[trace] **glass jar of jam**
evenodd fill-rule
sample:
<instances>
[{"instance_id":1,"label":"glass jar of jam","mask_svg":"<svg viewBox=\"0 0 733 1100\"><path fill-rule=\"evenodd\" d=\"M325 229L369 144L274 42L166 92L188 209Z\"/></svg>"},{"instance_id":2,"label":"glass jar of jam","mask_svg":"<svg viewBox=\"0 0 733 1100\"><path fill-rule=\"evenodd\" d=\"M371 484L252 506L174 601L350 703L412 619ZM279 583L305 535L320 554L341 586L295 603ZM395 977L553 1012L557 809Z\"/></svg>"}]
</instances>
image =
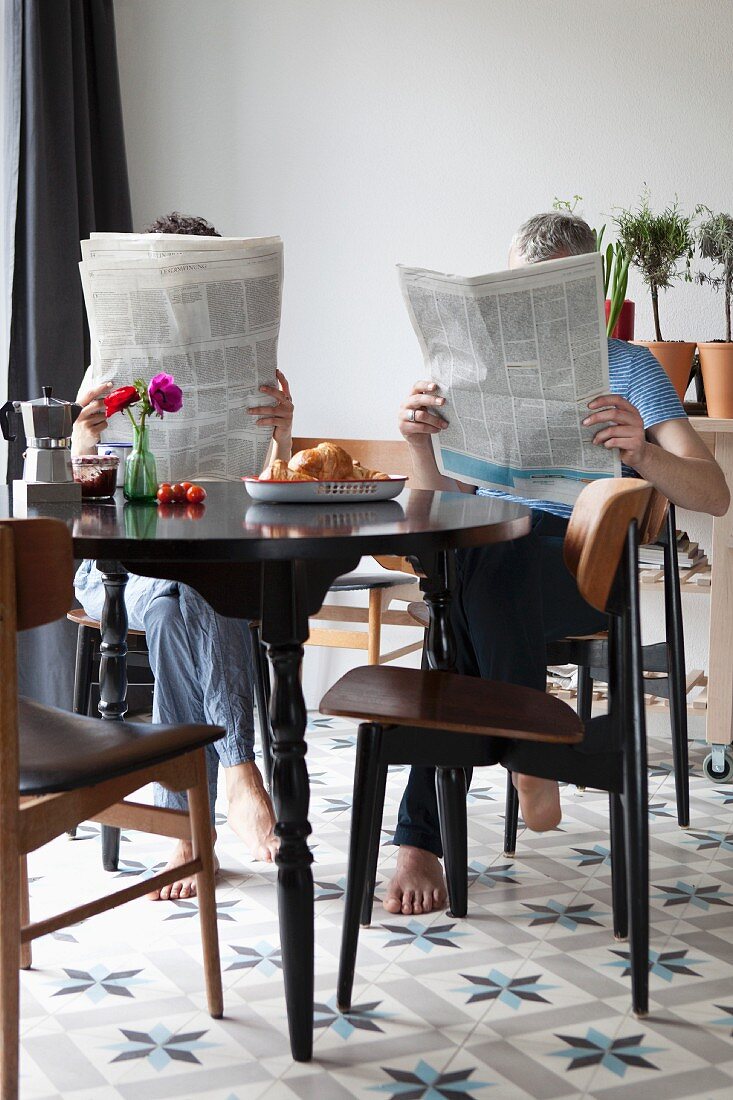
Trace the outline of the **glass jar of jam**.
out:
<instances>
[{"instance_id":1,"label":"glass jar of jam","mask_svg":"<svg viewBox=\"0 0 733 1100\"><path fill-rule=\"evenodd\" d=\"M82 501L100 500L113 497L115 492L117 480L117 471L119 460L116 455L82 455L72 457L73 478L81 487Z\"/></svg>"}]
</instances>

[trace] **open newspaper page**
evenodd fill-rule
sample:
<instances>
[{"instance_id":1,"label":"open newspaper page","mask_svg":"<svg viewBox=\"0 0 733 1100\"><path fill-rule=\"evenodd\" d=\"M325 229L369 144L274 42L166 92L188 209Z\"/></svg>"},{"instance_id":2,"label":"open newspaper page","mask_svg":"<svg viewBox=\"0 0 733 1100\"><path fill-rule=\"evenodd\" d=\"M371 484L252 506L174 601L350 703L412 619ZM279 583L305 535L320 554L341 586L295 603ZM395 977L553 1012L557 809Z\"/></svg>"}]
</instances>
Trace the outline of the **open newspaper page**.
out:
<instances>
[{"instance_id":1,"label":"open newspaper page","mask_svg":"<svg viewBox=\"0 0 733 1100\"><path fill-rule=\"evenodd\" d=\"M247 408L272 404L258 389L263 384L276 385L277 346L281 309L283 254L280 238L228 242L209 249L209 238L178 237L156 242L152 259L148 243L138 246L131 234L120 249L114 247L114 238L104 238L105 254L94 255L96 238L80 266L91 337L92 357L89 381L92 386L110 380L118 387L163 372L173 375L185 394L182 410L153 423L153 447L160 479L170 481L199 478L231 479L261 471L272 438L272 428L257 427ZM132 440L132 424L125 414L117 414L106 435L118 442Z\"/></svg>"},{"instance_id":2,"label":"open newspaper page","mask_svg":"<svg viewBox=\"0 0 733 1100\"><path fill-rule=\"evenodd\" d=\"M146 234L99 232L92 232L89 239L80 242L82 260L112 260L116 262L126 262L132 259L146 258L155 259L185 254L189 252L226 252L277 245L282 242L278 236L254 238L231 238L196 235L151 233Z\"/></svg>"},{"instance_id":3,"label":"open newspaper page","mask_svg":"<svg viewBox=\"0 0 733 1100\"><path fill-rule=\"evenodd\" d=\"M621 475L619 453L591 443L598 426L582 427L589 399L610 392L601 257L596 253L518 267L510 271L468 278L401 266L400 281L409 316L420 343L429 377L441 386L450 427L432 437L438 469L455 480L528 498L573 503L588 480Z\"/></svg>"}]
</instances>

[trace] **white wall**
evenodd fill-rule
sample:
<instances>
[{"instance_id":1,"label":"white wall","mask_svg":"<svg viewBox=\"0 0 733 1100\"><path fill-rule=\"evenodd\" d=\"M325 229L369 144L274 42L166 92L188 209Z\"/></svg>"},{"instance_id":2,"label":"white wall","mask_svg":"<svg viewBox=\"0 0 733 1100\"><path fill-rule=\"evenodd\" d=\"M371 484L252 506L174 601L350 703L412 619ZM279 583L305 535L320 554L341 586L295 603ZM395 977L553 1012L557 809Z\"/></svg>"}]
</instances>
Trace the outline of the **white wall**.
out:
<instances>
[{"instance_id":1,"label":"white wall","mask_svg":"<svg viewBox=\"0 0 733 1100\"><path fill-rule=\"evenodd\" d=\"M206 0L116 0L123 101L136 228L171 207L208 216L225 234L283 234L286 250L285 307L280 359L296 390L296 431L316 435L396 435L395 409L422 365L398 292L394 264L401 262L472 274L503 266L510 236L522 219L550 205L554 196L584 195L583 212L593 225L608 219L615 206L635 203L645 182L659 206L678 196L685 208L700 202L731 210L733 69L730 58L733 6L729 0L518 0ZM722 303L703 287L681 285L661 303L666 338L707 339L722 335ZM640 337L652 337L651 316L643 290L632 277ZM705 634L690 621L696 664Z\"/></svg>"}]
</instances>

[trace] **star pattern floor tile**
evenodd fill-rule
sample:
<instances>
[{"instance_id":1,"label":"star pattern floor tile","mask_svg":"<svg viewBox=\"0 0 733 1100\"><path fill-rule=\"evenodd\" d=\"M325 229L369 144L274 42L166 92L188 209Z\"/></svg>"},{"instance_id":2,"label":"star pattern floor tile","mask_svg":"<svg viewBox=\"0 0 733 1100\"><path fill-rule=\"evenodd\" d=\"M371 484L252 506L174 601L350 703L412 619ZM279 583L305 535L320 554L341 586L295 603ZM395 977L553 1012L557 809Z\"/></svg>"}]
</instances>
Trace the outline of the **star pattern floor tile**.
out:
<instances>
[{"instance_id":1,"label":"star pattern floor tile","mask_svg":"<svg viewBox=\"0 0 733 1100\"><path fill-rule=\"evenodd\" d=\"M226 822L226 804L218 805L220 874L217 895L226 1016L217 1022L206 1015L197 903L135 903L37 941L33 969L22 974L21 1100L154 1100L167 1097L215 1100L481 1100L617 1100L731 1097L733 1087L733 786L710 784L701 771L705 745L691 743L691 828L678 829L666 716L656 712L650 715L651 1015L638 1021L630 1011L627 945L613 941L606 796L564 787L562 829L539 837L520 828L516 858L502 856L504 773L497 768L478 771L469 801L469 916L459 921L442 912L408 918L390 916L375 902L372 926L361 931L353 1007L341 1014L335 1000L356 730L346 720L310 718L308 736L316 907L316 1002L313 1064L291 1062L283 996L274 868L247 860ZM101 869L97 826L84 824L73 841L61 837L30 858L33 917L47 915L79 890L110 889L110 876ZM124 839L115 885L147 877L166 858L166 840L130 832ZM377 890L380 897L396 859L390 839L407 773L393 768L388 781Z\"/></svg>"}]
</instances>

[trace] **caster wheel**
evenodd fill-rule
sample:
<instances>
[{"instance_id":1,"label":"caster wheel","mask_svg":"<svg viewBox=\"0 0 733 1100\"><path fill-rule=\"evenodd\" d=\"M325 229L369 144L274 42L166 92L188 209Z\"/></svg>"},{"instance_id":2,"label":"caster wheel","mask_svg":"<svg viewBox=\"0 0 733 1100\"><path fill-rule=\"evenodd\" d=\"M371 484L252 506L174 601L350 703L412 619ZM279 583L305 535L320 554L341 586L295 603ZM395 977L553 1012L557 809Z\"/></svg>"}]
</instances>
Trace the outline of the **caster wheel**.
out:
<instances>
[{"instance_id":1,"label":"caster wheel","mask_svg":"<svg viewBox=\"0 0 733 1100\"><path fill-rule=\"evenodd\" d=\"M733 782L733 753L730 748L725 748L723 755L723 771L716 771L713 767L713 752L709 753L705 758L703 762L703 771L707 778L716 783L729 783Z\"/></svg>"}]
</instances>

